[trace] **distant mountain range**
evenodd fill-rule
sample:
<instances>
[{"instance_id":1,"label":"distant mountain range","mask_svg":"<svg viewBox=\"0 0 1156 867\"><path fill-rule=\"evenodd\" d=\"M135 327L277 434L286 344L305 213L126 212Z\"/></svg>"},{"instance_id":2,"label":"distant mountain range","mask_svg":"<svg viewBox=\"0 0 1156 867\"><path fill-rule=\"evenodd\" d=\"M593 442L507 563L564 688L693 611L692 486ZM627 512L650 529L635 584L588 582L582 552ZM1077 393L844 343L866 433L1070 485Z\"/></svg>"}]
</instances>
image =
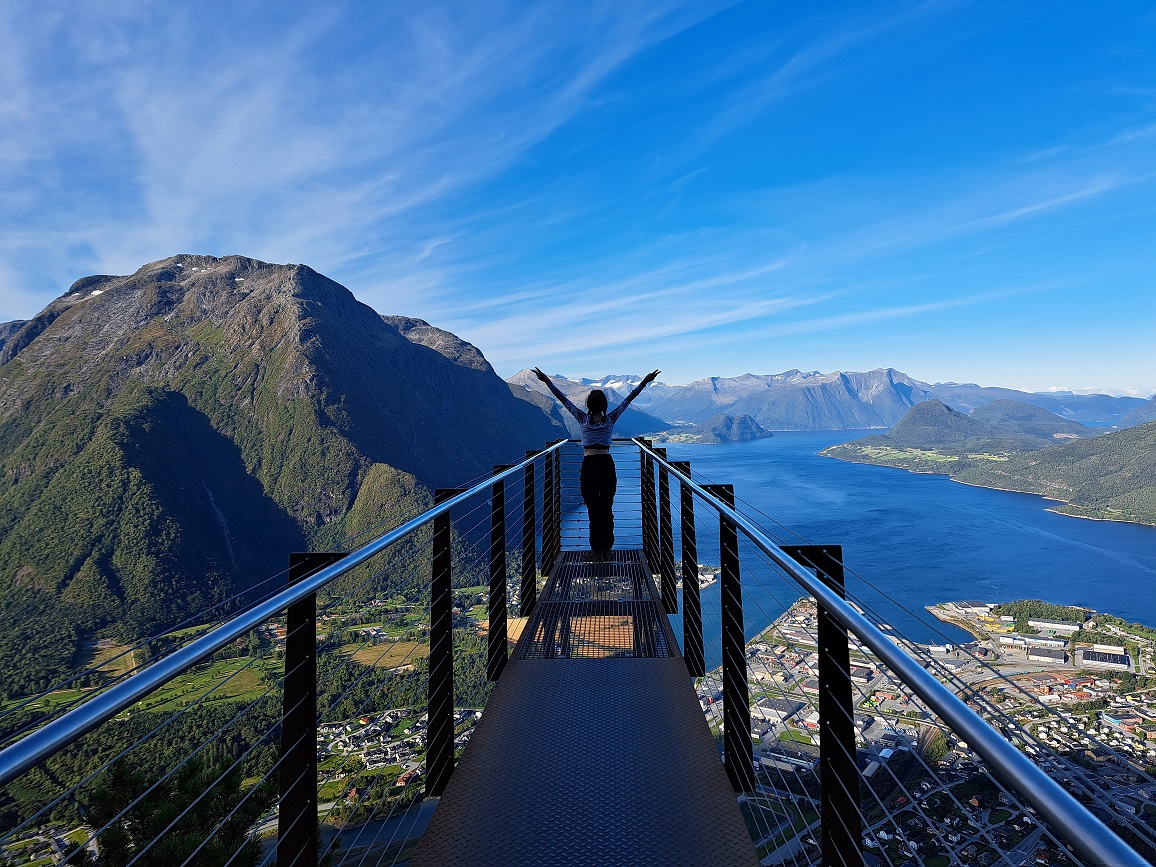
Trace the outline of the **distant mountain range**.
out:
<instances>
[{"instance_id":1,"label":"distant mountain range","mask_svg":"<svg viewBox=\"0 0 1156 867\"><path fill-rule=\"evenodd\" d=\"M959 481L987 487L1041 494L1065 503L1056 510L1069 515L1156 524L1156 421L1109 433L1086 427L1021 401L1000 400L985 404L965 415L934 399L916 405L886 434L870 436L826 449L822 454L845 460L889 466L917 472L944 473Z\"/></svg>"},{"instance_id":2,"label":"distant mountain range","mask_svg":"<svg viewBox=\"0 0 1156 867\"><path fill-rule=\"evenodd\" d=\"M512 392L522 399L533 403L553 418L565 424L570 437L580 437L580 428L572 416L561 407L546 388L529 369L524 369L507 380ZM642 378L634 376L608 377L598 380L572 380L559 376L551 376L552 380L565 395L579 407L583 407L586 395L595 388L601 388L606 392L611 408L622 402ZM672 427L662 420L637 408L640 401L636 399L621 416L615 427L615 436L630 437L663 431Z\"/></svg>"},{"instance_id":3,"label":"distant mountain range","mask_svg":"<svg viewBox=\"0 0 1156 867\"><path fill-rule=\"evenodd\" d=\"M431 490L477 478L554 438L577 434L577 426L527 370L503 382L476 347L418 318L379 315L338 284L305 266L269 264L246 258L182 255L145 265L131 276L86 276L30 320L0 324L0 698L29 693L75 670L80 646L94 638L140 639L248 589L283 569L288 550L326 550L354 534L380 527L429 503ZM682 387L654 383L619 420L617 433L717 443L759 437L773 430L844 429L892 426L921 401L938 396L953 408L929 425L957 430L959 446L1052 454L1048 438L1087 435L1077 422L1101 425L1139 424L1156 412L1155 402L1103 396L1039 395L969 385L921 383L891 369L861 373L788 373L701 380ZM604 388L616 404L639 382L637 375L614 375L595 380L554 379L579 404L591 387ZM1056 419L1006 405L1008 396L1057 414ZM891 434L920 442L923 420Z\"/></svg>"},{"instance_id":4,"label":"distant mountain range","mask_svg":"<svg viewBox=\"0 0 1156 867\"><path fill-rule=\"evenodd\" d=\"M151 634L282 571L292 550L327 550L348 536L396 519L430 502L429 490L478 477L565 433L560 425L513 394L474 347L420 320L380 316L343 287L305 266L269 264L246 258L181 255L146 265L132 275L82 278L30 321L0 326L0 693L25 694L73 670L81 641L107 634L126 641Z\"/></svg>"},{"instance_id":5,"label":"distant mountain range","mask_svg":"<svg viewBox=\"0 0 1156 867\"><path fill-rule=\"evenodd\" d=\"M631 408L652 418L650 432L703 423L716 415L749 416L766 430L840 430L890 427L900 420L911 407L933 398L964 413L997 400L1016 400L1042 408L1071 421L1092 425L1115 426L1128 423L1134 413L1156 412L1156 404L1136 398L1103 395L1039 394L967 384L921 382L889 367L866 372L804 372L793 370L778 374L707 378L683 385L652 384L634 403ZM640 378L633 375L612 375L599 380L571 380L556 376L553 381L574 400L595 387L605 388L613 401L626 394ZM521 371L508 381L545 395L545 390L528 371Z\"/></svg>"}]
</instances>

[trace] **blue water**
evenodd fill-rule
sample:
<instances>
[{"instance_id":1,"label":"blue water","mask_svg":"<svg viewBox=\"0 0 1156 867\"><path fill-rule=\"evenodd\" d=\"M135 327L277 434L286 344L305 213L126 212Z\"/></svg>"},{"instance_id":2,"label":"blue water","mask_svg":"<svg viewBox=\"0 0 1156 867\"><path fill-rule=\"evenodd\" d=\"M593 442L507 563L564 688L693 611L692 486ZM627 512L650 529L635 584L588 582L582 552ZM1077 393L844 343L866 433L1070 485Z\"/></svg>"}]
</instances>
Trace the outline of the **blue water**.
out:
<instances>
[{"instance_id":1,"label":"blue water","mask_svg":"<svg viewBox=\"0 0 1156 867\"><path fill-rule=\"evenodd\" d=\"M996 602L1027 598L1084 606L1156 627L1156 527L1078 519L1046 511L1051 503L1040 497L967 486L938 475L925 475L820 457L817 451L867 432L778 432L773 438L726 445L668 445L670 459L691 460L693 472L715 482L733 483L742 511L757 509L774 520L759 518L760 524L784 542L841 544L848 570L848 591L903 635L927 643L966 640L962 631L941 623L922 609L929 604L962 599ZM745 632L752 638L800 594L791 586L756 565L744 579ZM704 591L704 632L708 639L708 665L718 664L718 584ZM699 561L717 563L717 530L713 542L699 512ZM757 559L743 552L744 567Z\"/></svg>"}]
</instances>

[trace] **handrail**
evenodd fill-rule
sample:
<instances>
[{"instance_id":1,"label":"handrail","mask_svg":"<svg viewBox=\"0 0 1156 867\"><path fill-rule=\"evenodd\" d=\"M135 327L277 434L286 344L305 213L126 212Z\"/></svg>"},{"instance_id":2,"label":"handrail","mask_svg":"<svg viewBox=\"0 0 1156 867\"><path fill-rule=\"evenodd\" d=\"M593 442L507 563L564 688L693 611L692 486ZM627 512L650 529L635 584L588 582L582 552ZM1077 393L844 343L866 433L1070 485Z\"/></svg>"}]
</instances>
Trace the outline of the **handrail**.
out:
<instances>
[{"instance_id":1,"label":"handrail","mask_svg":"<svg viewBox=\"0 0 1156 867\"><path fill-rule=\"evenodd\" d=\"M1105 867L1150 867L1149 862L1137 853L1105 824L1025 756L945 686L893 643L886 635L766 536L756 525L715 497L638 438L632 438L635 443L721 516L734 525L757 547L799 584L845 628L851 631L912 689L929 707L955 730L964 734L968 745L995 768L1005 780L1022 793L1047 819L1064 832L1064 836L1084 856Z\"/></svg>"},{"instance_id":2,"label":"handrail","mask_svg":"<svg viewBox=\"0 0 1156 867\"><path fill-rule=\"evenodd\" d=\"M0 751L0 786L5 784L175 678L281 611L309 596L418 528L524 468L542 456L560 449L570 441L563 439L424 512L264 602L250 608L215 629Z\"/></svg>"}]
</instances>

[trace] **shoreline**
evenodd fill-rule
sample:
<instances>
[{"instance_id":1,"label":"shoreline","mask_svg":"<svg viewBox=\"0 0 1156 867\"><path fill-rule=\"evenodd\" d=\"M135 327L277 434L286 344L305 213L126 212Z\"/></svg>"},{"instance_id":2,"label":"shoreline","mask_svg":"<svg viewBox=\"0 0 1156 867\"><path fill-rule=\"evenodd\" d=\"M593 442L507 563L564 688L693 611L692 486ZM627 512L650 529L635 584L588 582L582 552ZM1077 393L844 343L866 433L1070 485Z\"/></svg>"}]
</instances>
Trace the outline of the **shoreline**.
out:
<instances>
[{"instance_id":1,"label":"shoreline","mask_svg":"<svg viewBox=\"0 0 1156 867\"><path fill-rule=\"evenodd\" d=\"M1077 508L1086 508L1070 501L1032 491L982 484L955 478L950 472L938 472L931 470L921 470L870 461L853 460L835 455L831 455L818 452L818 456L856 464L888 468L919 475L938 475L945 476L952 482L976 488L1028 495L1038 497L1046 501ZM1104 516L1070 514L1062 511L1055 507L1049 507L1044 510L1065 517L1096 521L1128 524L1156 529L1156 521L1147 521L1138 519L1103 517Z\"/></svg>"}]
</instances>

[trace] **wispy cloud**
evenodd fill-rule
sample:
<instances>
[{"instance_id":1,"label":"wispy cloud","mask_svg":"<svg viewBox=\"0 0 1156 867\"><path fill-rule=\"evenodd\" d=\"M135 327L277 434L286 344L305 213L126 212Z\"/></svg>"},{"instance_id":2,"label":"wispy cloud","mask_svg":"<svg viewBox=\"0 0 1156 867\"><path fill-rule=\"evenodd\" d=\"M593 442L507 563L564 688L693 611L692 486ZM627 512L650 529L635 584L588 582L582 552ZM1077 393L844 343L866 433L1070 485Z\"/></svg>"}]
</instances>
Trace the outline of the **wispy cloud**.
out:
<instances>
[{"instance_id":1,"label":"wispy cloud","mask_svg":"<svg viewBox=\"0 0 1156 867\"><path fill-rule=\"evenodd\" d=\"M241 252L276 261L307 261L326 271L350 271L369 258L376 273L406 279L405 262L424 262L445 238L427 211L499 172L581 110L593 89L637 53L712 14L715 4L655 4L587 4L580 7L355 3L294 7L292 16L222 4L194 9L142 3L104 4L56 13L51 6L8 4L0 15L0 39L7 48L0 66L0 157L6 170L0 184L0 221L28 230L0 240L0 254L11 262L66 254L73 269L128 271L147 260L181 251ZM68 200L66 213L50 206L54 195ZM404 266L390 275L393 260Z\"/></svg>"}]
</instances>

